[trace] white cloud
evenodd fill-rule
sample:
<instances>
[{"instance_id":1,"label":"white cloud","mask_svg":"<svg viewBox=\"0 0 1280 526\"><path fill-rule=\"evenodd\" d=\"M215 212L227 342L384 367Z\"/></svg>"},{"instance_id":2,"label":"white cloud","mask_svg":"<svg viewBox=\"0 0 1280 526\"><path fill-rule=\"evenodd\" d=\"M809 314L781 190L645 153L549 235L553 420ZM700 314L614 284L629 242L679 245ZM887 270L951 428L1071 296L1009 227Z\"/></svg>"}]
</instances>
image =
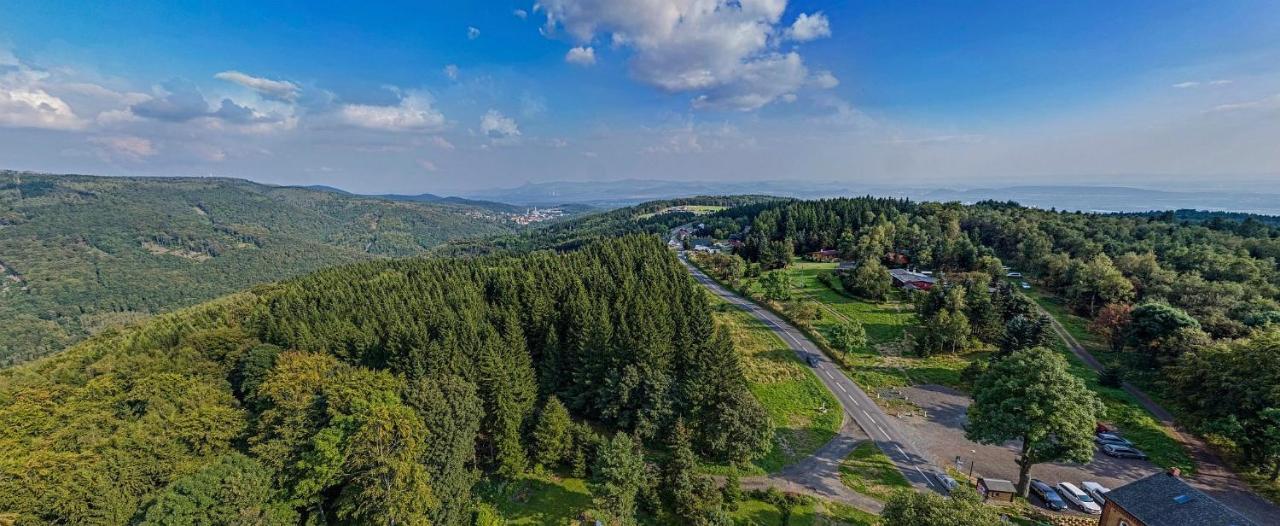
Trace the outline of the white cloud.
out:
<instances>
[{"instance_id":1,"label":"white cloud","mask_svg":"<svg viewBox=\"0 0 1280 526\"><path fill-rule=\"evenodd\" d=\"M439 136L432 136L429 140L430 144L434 146L443 150L451 151L455 149L455 146L449 141L443 137Z\"/></svg>"},{"instance_id":2,"label":"white cloud","mask_svg":"<svg viewBox=\"0 0 1280 526\"><path fill-rule=\"evenodd\" d=\"M169 122L183 122L210 115L208 102L196 86L189 81L181 79L173 79L156 88L154 96L131 106L131 112L140 117Z\"/></svg>"},{"instance_id":3,"label":"white cloud","mask_svg":"<svg viewBox=\"0 0 1280 526\"><path fill-rule=\"evenodd\" d=\"M638 80L670 92L698 92L695 107L752 110L780 99L804 86L808 73L799 54L779 52L776 48L778 36L788 30L779 25L787 0L544 0L537 5L546 16L544 34L551 35L561 28L582 46L600 38L607 38L616 46L634 49L631 67L633 74ZM825 17L818 14L805 17L801 28L806 37L816 37L825 26Z\"/></svg>"},{"instance_id":4,"label":"white cloud","mask_svg":"<svg viewBox=\"0 0 1280 526\"><path fill-rule=\"evenodd\" d=\"M819 38L829 37L831 33L829 22L826 16L822 12L817 12L812 15L801 13L786 32L786 38L799 42L805 42L815 40Z\"/></svg>"},{"instance_id":5,"label":"white cloud","mask_svg":"<svg viewBox=\"0 0 1280 526\"><path fill-rule=\"evenodd\" d=\"M467 38L470 40L474 40L480 37L480 31L478 28L469 26L467 29Z\"/></svg>"},{"instance_id":6,"label":"white cloud","mask_svg":"<svg viewBox=\"0 0 1280 526\"><path fill-rule=\"evenodd\" d=\"M35 128L59 130L75 130L84 128L88 123L76 114L65 100L48 92L43 82L50 76L46 72L33 70L18 62L12 54L7 52L0 52L0 65L12 70L0 74L0 127Z\"/></svg>"},{"instance_id":7,"label":"white cloud","mask_svg":"<svg viewBox=\"0 0 1280 526\"><path fill-rule=\"evenodd\" d=\"M412 92L400 100L399 104L392 106L350 104L342 106L338 112L342 121L353 126L386 131L437 131L443 129L446 123L444 115L432 106L432 99L424 93Z\"/></svg>"},{"instance_id":8,"label":"white cloud","mask_svg":"<svg viewBox=\"0 0 1280 526\"><path fill-rule=\"evenodd\" d=\"M1172 85L1173 88L1184 89L1193 88L1201 86L1223 86L1232 84L1234 81L1227 79L1219 79L1204 82L1198 81L1188 81L1177 83Z\"/></svg>"},{"instance_id":9,"label":"white cloud","mask_svg":"<svg viewBox=\"0 0 1280 526\"><path fill-rule=\"evenodd\" d=\"M1280 109L1280 94L1255 100L1236 103L1222 104L1214 107L1209 111L1216 112L1230 112L1248 110L1263 110Z\"/></svg>"},{"instance_id":10,"label":"white cloud","mask_svg":"<svg viewBox=\"0 0 1280 526\"><path fill-rule=\"evenodd\" d=\"M565 61L568 63L583 66L590 66L595 64L596 60L594 48L590 46L578 46L570 49L565 56Z\"/></svg>"},{"instance_id":11,"label":"white cloud","mask_svg":"<svg viewBox=\"0 0 1280 526\"><path fill-rule=\"evenodd\" d=\"M839 80L829 71L823 71L816 74L811 78L810 82L815 86L822 89L830 89L839 85Z\"/></svg>"},{"instance_id":12,"label":"white cloud","mask_svg":"<svg viewBox=\"0 0 1280 526\"><path fill-rule=\"evenodd\" d=\"M488 137L501 139L506 138L519 137L521 133L515 120L505 116L497 110L490 109L480 118L480 125L481 133Z\"/></svg>"},{"instance_id":13,"label":"white cloud","mask_svg":"<svg viewBox=\"0 0 1280 526\"><path fill-rule=\"evenodd\" d=\"M794 52L785 54L774 54L743 64L737 74L734 82L716 86L694 99L693 106L700 109L704 108L748 111L757 109L779 99L788 100L804 84L808 74L800 56Z\"/></svg>"},{"instance_id":14,"label":"white cloud","mask_svg":"<svg viewBox=\"0 0 1280 526\"><path fill-rule=\"evenodd\" d=\"M453 64L448 64L443 68L443 72L448 79L456 81L459 73L459 69L457 65Z\"/></svg>"},{"instance_id":15,"label":"white cloud","mask_svg":"<svg viewBox=\"0 0 1280 526\"><path fill-rule=\"evenodd\" d=\"M430 172L434 172L438 171L438 166L430 160L420 159L417 161L417 165L425 171Z\"/></svg>"},{"instance_id":16,"label":"white cloud","mask_svg":"<svg viewBox=\"0 0 1280 526\"><path fill-rule=\"evenodd\" d=\"M514 16L521 19L526 19L528 15L527 11L523 9L516 9L512 12Z\"/></svg>"},{"instance_id":17,"label":"white cloud","mask_svg":"<svg viewBox=\"0 0 1280 526\"><path fill-rule=\"evenodd\" d=\"M132 161L137 162L157 154L157 150L149 139L133 136L109 136L105 137L93 137L88 140L104 149L100 152L110 157L121 158Z\"/></svg>"},{"instance_id":18,"label":"white cloud","mask_svg":"<svg viewBox=\"0 0 1280 526\"><path fill-rule=\"evenodd\" d=\"M296 101L300 92L299 86L292 82L251 76L238 71L231 70L221 72L214 75L215 78L238 84L252 90L265 98L285 102L292 102Z\"/></svg>"}]
</instances>

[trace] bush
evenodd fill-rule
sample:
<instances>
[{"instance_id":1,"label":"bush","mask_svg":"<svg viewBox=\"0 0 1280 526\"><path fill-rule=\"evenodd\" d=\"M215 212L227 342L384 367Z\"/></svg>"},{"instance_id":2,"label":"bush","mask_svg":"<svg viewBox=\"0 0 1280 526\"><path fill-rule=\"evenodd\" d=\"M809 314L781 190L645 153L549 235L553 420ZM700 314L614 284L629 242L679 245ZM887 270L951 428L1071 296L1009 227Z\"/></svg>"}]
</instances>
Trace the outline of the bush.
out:
<instances>
[{"instance_id":1,"label":"bush","mask_svg":"<svg viewBox=\"0 0 1280 526\"><path fill-rule=\"evenodd\" d=\"M1113 366L1111 367L1106 367L1101 373L1099 377L1099 383L1104 386L1114 388L1120 388L1124 382L1123 371L1118 367Z\"/></svg>"}]
</instances>

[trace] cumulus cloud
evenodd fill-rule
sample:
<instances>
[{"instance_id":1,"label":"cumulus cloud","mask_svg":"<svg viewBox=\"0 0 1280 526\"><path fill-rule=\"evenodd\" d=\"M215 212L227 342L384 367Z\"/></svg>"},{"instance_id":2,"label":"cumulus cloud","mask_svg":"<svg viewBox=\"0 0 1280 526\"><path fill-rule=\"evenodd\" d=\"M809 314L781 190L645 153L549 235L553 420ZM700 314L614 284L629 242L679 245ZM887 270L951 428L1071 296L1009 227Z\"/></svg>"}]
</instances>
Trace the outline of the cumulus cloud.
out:
<instances>
[{"instance_id":1,"label":"cumulus cloud","mask_svg":"<svg viewBox=\"0 0 1280 526\"><path fill-rule=\"evenodd\" d=\"M831 32L829 22L826 16L822 12L818 12L811 15L801 13L786 32L786 38L799 42L805 42L831 36Z\"/></svg>"},{"instance_id":2,"label":"cumulus cloud","mask_svg":"<svg viewBox=\"0 0 1280 526\"><path fill-rule=\"evenodd\" d=\"M456 81L459 73L459 69L457 65L453 64L448 64L443 68L443 72L448 79Z\"/></svg>"},{"instance_id":3,"label":"cumulus cloud","mask_svg":"<svg viewBox=\"0 0 1280 526\"><path fill-rule=\"evenodd\" d=\"M228 81L248 88L265 98L290 103L296 101L300 92L299 86L292 82L251 76L238 71L231 70L220 72L213 76L218 79Z\"/></svg>"},{"instance_id":4,"label":"cumulus cloud","mask_svg":"<svg viewBox=\"0 0 1280 526\"><path fill-rule=\"evenodd\" d=\"M402 98L398 105L390 106L351 104L342 106L339 111L340 119L347 124L364 128L387 131L438 131L444 128L446 120L443 114L433 107L433 100L424 93L411 92Z\"/></svg>"},{"instance_id":5,"label":"cumulus cloud","mask_svg":"<svg viewBox=\"0 0 1280 526\"><path fill-rule=\"evenodd\" d=\"M512 12L514 16L523 20L527 18L528 14L527 10L521 9L516 9Z\"/></svg>"},{"instance_id":6,"label":"cumulus cloud","mask_svg":"<svg viewBox=\"0 0 1280 526\"><path fill-rule=\"evenodd\" d=\"M482 134L488 137L501 139L506 138L519 137L521 133L515 120L505 116L500 112L491 108L480 118L480 129Z\"/></svg>"},{"instance_id":7,"label":"cumulus cloud","mask_svg":"<svg viewBox=\"0 0 1280 526\"><path fill-rule=\"evenodd\" d=\"M839 85L839 80L829 71L823 71L814 75L811 79L811 84L822 89L830 89Z\"/></svg>"},{"instance_id":8,"label":"cumulus cloud","mask_svg":"<svg viewBox=\"0 0 1280 526\"><path fill-rule=\"evenodd\" d=\"M157 94L151 98L131 106L132 113L140 117L169 122L182 122L209 115L209 104L197 87L191 81L176 79L165 83L157 89Z\"/></svg>"},{"instance_id":9,"label":"cumulus cloud","mask_svg":"<svg viewBox=\"0 0 1280 526\"><path fill-rule=\"evenodd\" d=\"M544 0L538 5L546 17L544 33L552 35L561 28L583 46L599 38L607 38L613 45L633 49L632 73L638 80L670 92L699 92L694 101L695 107L753 110L792 94L804 86L809 74L799 54L777 51L778 36L791 30L780 26L781 17L786 7L786 0ZM819 14L805 16L795 37L814 38L830 30L825 17Z\"/></svg>"},{"instance_id":10,"label":"cumulus cloud","mask_svg":"<svg viewBox=\"0 0 1280 526\"><path fill-rule=\"evenodd\" d=\"M570 49L565 56L565 61L568 63L583 66L590 66L595 64L596 60L594 48L590 46L578 46Z\"/></svg>"},{"instance_id":11,"label":"cumulus cloud","mask_svg":"<svg viewBox=\"0 0 1280 526\"><path fill-rule=\"evenodd\" d=\"M63 130L83 129L88 123L75 113L66 100L49 92L49 87L45 85L49 76L48 72L33 69L23 64L11 53L6 50L0 50L0 126L19 128L33 128Z\"/></svg>"},{"instance_id":12,"label":"cumulus cloud","mask_svg":"<svg viewBox=\"0 0 1280 526\"><path fill-rule=\"evenodd\" d=\"M136 162L155 155L158 151L149 139L133 136L107 136L89 138L90 142L101 147L99 154L105 157L120 158Z\"/></svg>"},{"instance_id":13,"label":"cumulus cloud","mask_svg":"<svg viewBox=\"0 0 1280 526\"><path fill-rule=\"evenodd\" d=\"M467 29L467 38L470 40L474 40L480 37L480 30L475 27L469 26Z\"/></svg>"}]
</instances>

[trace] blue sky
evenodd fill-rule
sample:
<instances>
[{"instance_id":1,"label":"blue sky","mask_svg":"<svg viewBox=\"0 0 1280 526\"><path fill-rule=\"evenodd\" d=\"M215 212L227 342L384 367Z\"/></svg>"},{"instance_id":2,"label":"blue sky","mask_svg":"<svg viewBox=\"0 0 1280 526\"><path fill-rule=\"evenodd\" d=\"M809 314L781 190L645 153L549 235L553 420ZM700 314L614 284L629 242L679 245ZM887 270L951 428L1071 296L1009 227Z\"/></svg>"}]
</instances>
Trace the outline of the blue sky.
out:
<instances>
[{"instance_id":1,"label":"blue sky","mask_svg":"<svg viewBox=\"0 0 1280 526\"><path fill-rule=\"evenodd\" d=\"M330 184L361 192L456 192L535 181L637 178L784 179L960 187L1033 182L1203 187L1224 181L1275 184L1280 174L1280 3L1259 1L1189 2L831 2L771 0L577 0L379 3L299 2L0 2L0 168L121 175L225 175L283 184Z\"/></svg>"}]
</instances>

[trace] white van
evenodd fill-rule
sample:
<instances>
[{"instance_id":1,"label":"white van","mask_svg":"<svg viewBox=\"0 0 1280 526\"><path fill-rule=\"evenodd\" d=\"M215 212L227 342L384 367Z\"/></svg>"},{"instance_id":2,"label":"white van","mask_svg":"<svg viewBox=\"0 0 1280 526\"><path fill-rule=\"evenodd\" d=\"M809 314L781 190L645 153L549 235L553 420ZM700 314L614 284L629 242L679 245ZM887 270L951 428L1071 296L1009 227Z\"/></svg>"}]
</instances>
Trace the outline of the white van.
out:
<instances>
[{"instance_id":1,"label":"white van","mask_svg":"<svg viewBox=\"0 0 1280 526\"><path fill-rule=\"evenodd\" d=\"M1065 499L1080 510L1090 514L1101 514L1102 510L1098 503L1089 495L1074 485L1068 482L1060 482L1057 486L1058 491L1062 496Z\"/></svg>"}]
</instances>

